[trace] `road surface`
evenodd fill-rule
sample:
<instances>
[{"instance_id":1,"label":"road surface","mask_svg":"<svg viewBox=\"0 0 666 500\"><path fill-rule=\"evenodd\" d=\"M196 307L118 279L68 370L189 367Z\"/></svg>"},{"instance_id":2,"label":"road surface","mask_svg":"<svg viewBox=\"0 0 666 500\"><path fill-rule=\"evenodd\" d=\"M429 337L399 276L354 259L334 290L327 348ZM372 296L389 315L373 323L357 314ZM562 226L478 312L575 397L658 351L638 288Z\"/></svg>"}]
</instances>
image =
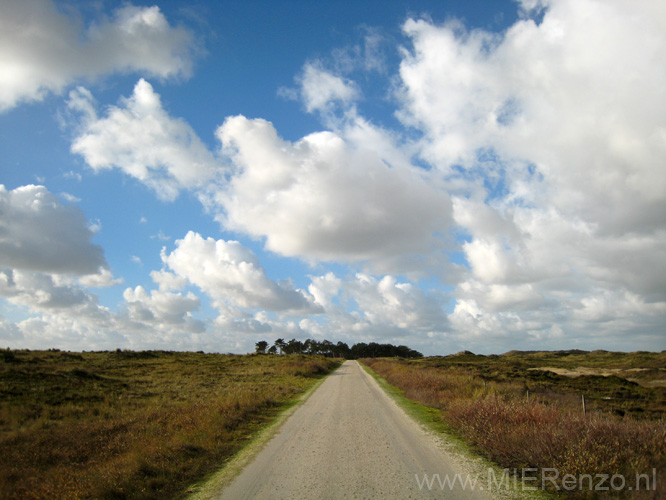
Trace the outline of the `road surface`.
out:
<instances>
[{"instance_id":1,"label":"road surface","mask_svg":"<svg viewBox=\"0 0 666 500\"><path fill-rule=\"evenodd\" d=\"M472 491L469 485L464 491L456 481L457 490L433 480L431 489L423 482L424 474L431 478L437 473L442 481L447 474L451 480L461 471L448 461L447 455L436 445L433 439L402 411L355 361L347 361L335 372L328 376L324 382L284 424L279 432L222 493L221 499L308 499L410 499L433 498L456 499L485 499L492 498L478 488Z\"/></svg>"}]
</instances>

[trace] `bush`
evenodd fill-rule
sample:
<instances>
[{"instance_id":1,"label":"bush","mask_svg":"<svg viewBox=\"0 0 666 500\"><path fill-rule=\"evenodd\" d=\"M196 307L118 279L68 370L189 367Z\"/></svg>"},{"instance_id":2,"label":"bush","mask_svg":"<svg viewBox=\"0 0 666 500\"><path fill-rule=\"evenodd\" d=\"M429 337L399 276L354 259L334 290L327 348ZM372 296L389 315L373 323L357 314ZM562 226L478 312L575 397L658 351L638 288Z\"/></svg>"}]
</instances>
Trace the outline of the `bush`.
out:
<instances>
[{"instance_id":1,"label":"bush","mask_svg":"<svg viewBox=\"0 0 666 500\"><path fill-rule=\"evenodd\" d=\"M479 452L504 468L522 470L526 468L545 469L557 469L559 476L555 483L561 490L563 477L569 473L577 477L586 474L618 474L627 479L627 486L635 486L634 480L637 474L647 474L652 482L653 470L657 471L656 490L638 489L604 492L590 491L584 481L583 487L566 493L572 498L605 498L654 499L666 497L666 427L663 418L657 421L639 420L629 417L622 418L599 412L583 415L582 411L526 399L524 386L514 376L507 381L487 380L471 375L467 367L459 366L435 367L407 361L366 359L360 360L402 391L405 396L422 404L441 410L442 418ZM549 481L546 485L555 489Z\"/></svg>"}]
</instances>

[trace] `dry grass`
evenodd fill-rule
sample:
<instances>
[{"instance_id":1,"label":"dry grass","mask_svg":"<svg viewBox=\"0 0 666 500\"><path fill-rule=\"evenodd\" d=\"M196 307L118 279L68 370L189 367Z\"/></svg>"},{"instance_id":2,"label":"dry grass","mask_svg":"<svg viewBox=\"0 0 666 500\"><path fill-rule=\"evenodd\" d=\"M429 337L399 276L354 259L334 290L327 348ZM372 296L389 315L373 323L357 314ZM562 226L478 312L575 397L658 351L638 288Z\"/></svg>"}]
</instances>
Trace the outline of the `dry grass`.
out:
<instances>
[{"instance_id":1,"label":"dry grass","mask_svg":"<svg viewBox=\"0 0 666 500\"><path fill-rule=\"evenodd\" d=\"M405 396L430 407L438 408L447 424L480 452L504 468L520 471L531 467L540 471L555 469L560 473L555 483L560 491L566 489L561 480L568 473L579 479L581 475L618 474L627 480L627 487L616 491L595 491L598 480L593 481L591 491L588 481L566 494L572 498L616 498L649 499L666 498L666 423L656 410L661 400L659 394L632 401L634 406L641 402L650 405L652 412L638 412L640 419L629 416L619 417L617 412L596 410L583 415L580 406L572 405L569 398L526 398L526 387L534 380L517 376L516 365L527 371L531 363L508 363L504 360L487 359L481 364L481 360L472 358L468 364L459 358L452 357L447 362L445 358L433 358L417 361L366 359L362 361L392 384L402 390ZM646 488L644 482L637 491L635 481L636 474L648 474L651 482L656 468L657 490ZM573 380L569 389L578 391L582 382ZM637 386L641 395L650 390L661 392L660 388L649 389ZM553 382L559 390L565 392L564 381ZM602 384L589 391L610 390ZM549 481L546 485L551 490L557 489Z\"/></svg>"},{"instance_id":2,"label":"dry grass","mask_svg":"<svg viewBox=\"0 0 666 500\"><path fill-rule=\"evenodd\" d=\"M0 499L130 499L181 498L190 485L215 470L241 447L260 426L277 413L295 396L308 388L319 377L339 365L338 361L317 357L293 356L242 356L195 353L131 352L80 353L16 351L0 359Z\"/></svg>"}]
</instances>

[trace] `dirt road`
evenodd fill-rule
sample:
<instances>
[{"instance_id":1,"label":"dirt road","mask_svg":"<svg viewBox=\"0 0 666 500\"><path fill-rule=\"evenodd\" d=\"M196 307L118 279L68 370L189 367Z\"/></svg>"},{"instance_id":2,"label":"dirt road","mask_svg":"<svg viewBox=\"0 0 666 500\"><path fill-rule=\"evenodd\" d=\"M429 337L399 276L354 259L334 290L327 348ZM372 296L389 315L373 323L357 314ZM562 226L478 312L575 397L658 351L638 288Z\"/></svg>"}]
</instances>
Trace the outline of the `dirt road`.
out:
<instances>
[{"instance_id":1,"label":"dirt road","mask_svg":"<svg viewBox=\"0 0 666 500\"><path fill-rule=\"evenodd\" d=\"M341 368L329 376L304 404L287 420L278 433L222 494L222 499L407 499L435 498L454 499L490 499L485 491L462 489L459 482L455 482L456 489L440 485L439 480L435 480L431 489L423 482L424 474L438 474L442 482L447 474L452 481L459 472L433 440L390 399L370 376L354 361L347 361Z\"/></svg>"}]
</instances>

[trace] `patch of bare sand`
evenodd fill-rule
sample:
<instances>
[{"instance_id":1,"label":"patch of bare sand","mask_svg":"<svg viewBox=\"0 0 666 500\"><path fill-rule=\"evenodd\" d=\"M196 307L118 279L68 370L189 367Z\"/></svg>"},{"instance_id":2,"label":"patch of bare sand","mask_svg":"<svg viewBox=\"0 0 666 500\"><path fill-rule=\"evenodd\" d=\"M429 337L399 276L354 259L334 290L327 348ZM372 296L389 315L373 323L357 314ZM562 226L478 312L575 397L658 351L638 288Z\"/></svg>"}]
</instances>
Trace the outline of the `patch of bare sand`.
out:
<instances>
[{"instance_id":1,"label":"patch of bare sand","mask_svg":"<svg viewBox=\"0 0 666 500\"><path fill-rule=\"evenodd\" d=\"M636 383L645 387L666 387L666 379L645 379L633 377L625 377L626 374L632 372L640 372L647 371L649 368L632 368L628 369L620 368L602 368L582 367L571 369L556 367L537 367L531 368L528 370L549 371L558 375L569 377L586 376L603 376L605 377L615 375Z\"/></svg>"}]
</instances>

